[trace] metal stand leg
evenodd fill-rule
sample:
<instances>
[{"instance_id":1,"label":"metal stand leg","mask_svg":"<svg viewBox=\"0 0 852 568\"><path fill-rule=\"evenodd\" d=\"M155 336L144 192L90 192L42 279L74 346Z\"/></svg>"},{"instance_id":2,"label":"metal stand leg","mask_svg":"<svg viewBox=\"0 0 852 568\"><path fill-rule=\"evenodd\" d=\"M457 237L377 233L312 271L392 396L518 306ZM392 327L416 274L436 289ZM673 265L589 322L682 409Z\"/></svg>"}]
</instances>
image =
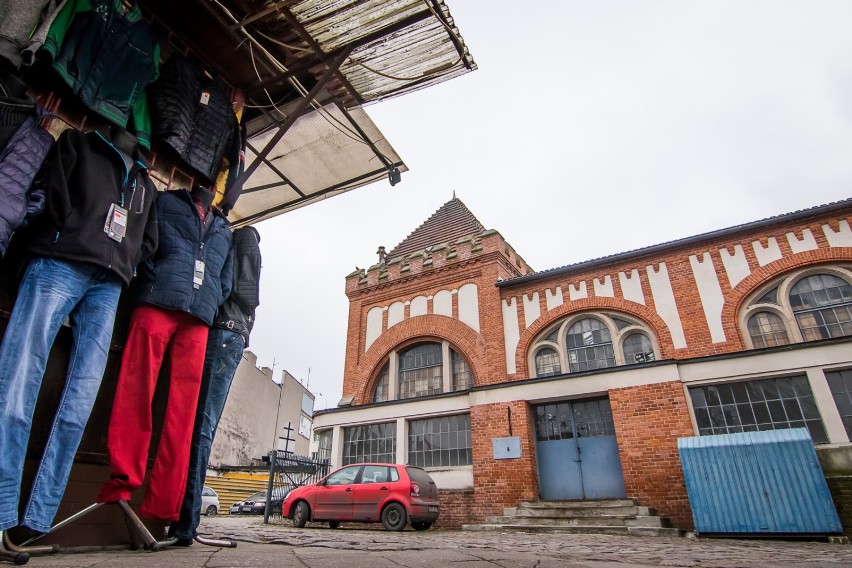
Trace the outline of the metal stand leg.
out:
<instances>
[{"instance_id":1,"label":"metal stand leg","mask_svg":"<svg viewBox=\"0 0 852 568\"><path fill-rule=\"evenodd\" d=\"M29 561L30 555L26 552L17 552L8 550L4 547L0 547L0 560L7 560L17 565L24 565ZM6 533L5 531L1 531L3 534L3 541L7 541Z\"/></svg>"},{"instance_id":2,"label":"metal stand leg","mask_svg":"<svg viewBox=\"0 0 852 568\"><path fill-rule=\"evenodd\" d=\"M125 517L131 542L131 549L136 550L139 545L137 538L141 538L144 549L154 551L160 550L174 543L178 539L171 539L163 541L159 541L154 537L125 500L120 500L110 504L118 505ZM32 553L37 553L55 552L59 550L59 546L53 545L49 546L24 548L28 545L61 528L76 521L108 503L95 503L54 525L49 532L30 539L23 543L20 547L10 548L10 550L26 551ZM18 552L19 555L26 555L26 559L22 562L15 562L22 564L28 560L29 556L26 552ZM4 558L3 553L12 554L4 550L0 550L0 558ZM3 537L4 543L8 540L4 533Z\"/></svg>"},{"instance_id":3,"label":"metal stand leg","mask_svg":"<svg viewBox=\"0 0 852 568\"><path fill-rule=\"evenodd\" d=\"M4 548L9 551L17 553L23 553L25 552L31 555L50 554L57 552L60 548L56 545L38 546L15 545L11 540L9 536L8 531L4 531L2 537L2 543Z\"/></svg>"},{"instance_id":4,"label":"metal stand leg","mask_svg":"<svg viewBox=\"0 0 852 568\"><path fill-rule=\"evenodd\" d=\"M210 539L196 535L194 540L200 544L208 546L218 547L235 548L237 547L237 542L232 540L216 539Z\"/></svg>"}]
</instances>

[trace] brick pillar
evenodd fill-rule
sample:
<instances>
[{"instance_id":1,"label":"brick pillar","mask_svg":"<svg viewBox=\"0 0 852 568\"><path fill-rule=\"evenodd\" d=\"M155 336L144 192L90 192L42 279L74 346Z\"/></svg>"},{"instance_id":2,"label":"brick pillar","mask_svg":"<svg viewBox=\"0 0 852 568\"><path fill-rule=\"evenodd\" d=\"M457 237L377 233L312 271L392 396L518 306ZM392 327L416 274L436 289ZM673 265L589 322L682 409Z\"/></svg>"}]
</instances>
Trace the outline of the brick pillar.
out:
<instances>
[{"instance_id":1,"label":"brick pillar","mask_svg":"<svg viewBox=\"0 0 852 568\"><path fill-rule=\"evenodd\" d=\"M609 395L612 408L627 496L638 499L641 504L656 508L660 515L670 518L674 526L689 530L694 527L688 500L682 468L677 449L677 438L694 436L682 383L676 382L655 384L610 390Z\"/></svg>"},{"instance_id":2,"label":"brick pillar","mask_svg":"<svg viewBox=\"0 0 852 568\"><path fill-rule=\"evenodd\" d=\"M474 514L471 522L483 522L486 516L503 514L503 507L515 507L522 500L534 500L538 498L537 476L530 406L524 401L513 402L479 405L471 408L471 426L474 484ZM511 408L512 435L520 438L522 458L494 460L492 438L509 436L508 408Z\"/></svg>"}]
</instances>

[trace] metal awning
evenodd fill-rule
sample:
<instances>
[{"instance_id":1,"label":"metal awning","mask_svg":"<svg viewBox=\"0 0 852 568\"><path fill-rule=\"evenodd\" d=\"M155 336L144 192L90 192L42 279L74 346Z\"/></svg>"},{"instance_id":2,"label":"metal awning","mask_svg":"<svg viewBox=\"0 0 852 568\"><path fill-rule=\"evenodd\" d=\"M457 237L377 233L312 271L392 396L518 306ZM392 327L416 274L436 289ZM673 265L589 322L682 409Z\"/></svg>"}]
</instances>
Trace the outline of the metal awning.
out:
<instances>
[{"instance_id":1,"label":"metal awning","mask_svg":"<svg viewBox=\"0 0 852 568\"><path fill-rule=\"evenodd\" d=\"M152 25L171 40L169 44L195 53L232 86L241 89L248 99L244 117L250 141L243 194L232 214L237 224L255 222L386 177L392 169L406 170L402 161L362 109L363 105L418 90L477 69L444 0L185 0L139 0Z\"/></svg>"}]
</instances>

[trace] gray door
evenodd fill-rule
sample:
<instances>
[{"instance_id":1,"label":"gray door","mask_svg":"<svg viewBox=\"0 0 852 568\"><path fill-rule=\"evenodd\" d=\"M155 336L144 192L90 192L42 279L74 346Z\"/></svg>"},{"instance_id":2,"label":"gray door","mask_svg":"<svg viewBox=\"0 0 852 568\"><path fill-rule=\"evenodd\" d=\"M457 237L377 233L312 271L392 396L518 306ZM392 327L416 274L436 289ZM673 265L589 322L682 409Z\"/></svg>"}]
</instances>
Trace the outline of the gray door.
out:
<instances>
[{"instance_id":1,"label":"gray door","mask_svg":"<svg viewBox=\"0 0 852 568\"><path fill-rule=\"evenodd\" d=\"M549 500L624 498L626 494L610 406L608 397L590 400L568 401L539 405L534 408L536 427L536 449L541 499Z\"/></svg>"}]
</instances>

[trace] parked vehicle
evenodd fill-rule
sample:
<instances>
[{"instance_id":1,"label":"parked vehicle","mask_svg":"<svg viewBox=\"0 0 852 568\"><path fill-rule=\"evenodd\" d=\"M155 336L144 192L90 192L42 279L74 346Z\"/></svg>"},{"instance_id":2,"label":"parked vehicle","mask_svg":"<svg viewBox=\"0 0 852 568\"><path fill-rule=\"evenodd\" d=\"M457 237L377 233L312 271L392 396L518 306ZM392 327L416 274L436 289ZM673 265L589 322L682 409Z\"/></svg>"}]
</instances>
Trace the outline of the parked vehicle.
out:
<instances>
[{"instance_id":1,"label":"parked vehicle","mask_svg":"<svg viewBox=\"0 0 852 568\"><path fill-rule=\"evenodd\" d=\"M440 511L437 486L426 471L417 467L392 464L369 463L349 465L337 470L316 483L292 490L283 503L282 515L293 520L294 527L304 527L308 521L328 522L331 528L336 528L344 521L369 522L381 522L387 531L402 531L410 522L413 529L420 531L429 529L438 517Z\"/></svg>"},{"instance_id":2,"label":"parked vehicle","mask_svg":"<svg viewBox=\"0 0 852 568\"><path fill-rule=\"evenodd\" d=\"M246 498L244 501L236 503L230 507L233 515L235 506L239 508L235 513L242 514L264 514L266 506L267 496L267 492L263 491L254 494ZM282 501L290 488L282 488L278 487L273 489L273 499L271 503L271 514L280 514Z\"/></svg>"},{"instance_id":3,"label":"parked vehicle","mask_svg":"<svg viewBox=\"0 0 852 568\"><path fill-rule=\"evenodd\" d=\"M218 495L211 487L204 486L202 491L201 508L202 513L208 516L213 516L217 515L220 505Z\"/></svg>"},{"instance_id":4,"label":"parked vehicle","mask_svg":"<svg viewBox=\"0 0 852 568\"><path fill-rule=\"evenodd\" d=\"M248 500L253 502L261 499L265 500L266 494L265 490L260 492L257 492L249 496L244 500L236 502L231 505L229 509L229 514L242 514L243 510L242 511L243 507Z\"/></svg>"}]
</instances>

